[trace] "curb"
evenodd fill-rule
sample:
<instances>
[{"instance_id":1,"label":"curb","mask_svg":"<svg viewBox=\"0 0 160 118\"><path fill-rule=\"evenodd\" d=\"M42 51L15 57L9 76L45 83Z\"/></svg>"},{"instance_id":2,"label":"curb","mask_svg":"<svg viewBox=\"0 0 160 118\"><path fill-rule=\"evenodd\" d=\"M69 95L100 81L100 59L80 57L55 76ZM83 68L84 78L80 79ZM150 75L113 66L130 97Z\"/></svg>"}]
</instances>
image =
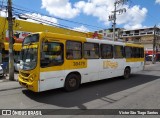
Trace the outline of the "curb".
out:
<instances>
[{"instance_id":1,"label":"curb","mask_svg":"<svg viewBox=\"0 0 160 118\"><path fill-rule=\"evenodd\" d=\"M0 79L0 83L5 82L18 82L18 80L14 80L12 81L8 79Z\"/></svg>"},{"instance_id":2,"label":"curb","mask_svg":"<svg viewBox=\"0 0 160 118\"><path fill-rule=\"evenodd\" d=\"M24 87L14 87L12 88L4 89L0 90L0 92L10 90L19 89Z\"/></svg>"},{"instance_id":3,"label":"curb","mask_svg":"<svg viewBox=\"0 0 160 118\"><path fill-rule=\"evenodd\" d=\"M19 89L24 87L20 86L17 86L19 87L12 86L14 87L3 88L5 89L0 89L0 92L10 90ZM17 82L19 81L17 80L10 81L9 79L1 79L0 81L0 85L1 83L5 83L9 82L7 83L14 82L18 84Z\"/></svg>"}]
</instances>

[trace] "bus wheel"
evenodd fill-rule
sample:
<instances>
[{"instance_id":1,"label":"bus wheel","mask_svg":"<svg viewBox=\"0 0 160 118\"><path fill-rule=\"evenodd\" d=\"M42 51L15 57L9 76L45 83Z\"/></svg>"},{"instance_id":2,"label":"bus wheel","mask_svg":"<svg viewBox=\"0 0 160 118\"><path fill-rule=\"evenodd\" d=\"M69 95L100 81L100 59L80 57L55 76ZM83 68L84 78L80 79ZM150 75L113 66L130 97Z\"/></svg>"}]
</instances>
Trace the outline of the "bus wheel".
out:
<instances>
[{"instance_id":1,"label":"bus wheel","mask_svg":"<svg viewBox=\"0 0 160 118\"><path fill-rule=\"evenodd\" d=\"M65 81L65 86L64 87L66 91L73 91L79 88L80 82L78 81L80 81L77 75L73 74L69 74L71 75L68 75Z\"/></svg>"},{"instance_id":2,"label":"bus wheel","mask_svg":"<svg viewBox=\"0 0 160 118\"><path fill-rule=\"evenodd\" d=\"M124 79L128 79L130 76L130 68L128 67L126 67L124 71L124 77L123 75Z\"/></svg>"}]
</instances>

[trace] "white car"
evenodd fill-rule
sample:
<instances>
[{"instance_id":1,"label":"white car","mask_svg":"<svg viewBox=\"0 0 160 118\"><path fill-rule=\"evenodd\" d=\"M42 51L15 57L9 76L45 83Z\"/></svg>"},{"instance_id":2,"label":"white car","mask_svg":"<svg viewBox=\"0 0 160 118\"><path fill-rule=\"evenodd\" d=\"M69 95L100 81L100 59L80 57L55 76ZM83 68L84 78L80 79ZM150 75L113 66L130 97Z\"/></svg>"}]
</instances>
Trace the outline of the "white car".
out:
<instances>
[{"instance_id":1,"label":"white car","mask_svg":"<svg viewBox=\"0 0 160 118\"><path fill-rule=\"evenodd\" d=\"M4 74L2 66L0 64L0 77L3 77Z\"/></svg>"},{"instance_id":2,"label":"white car","mask_svg":"<svg viewBox=\"0 0 160 118\"><path fill-rule=\"evenodd\" d=\"M15 71L19 71L20 67L20 61L14 63L14 67Z\"/></svg>"}]
</instances>

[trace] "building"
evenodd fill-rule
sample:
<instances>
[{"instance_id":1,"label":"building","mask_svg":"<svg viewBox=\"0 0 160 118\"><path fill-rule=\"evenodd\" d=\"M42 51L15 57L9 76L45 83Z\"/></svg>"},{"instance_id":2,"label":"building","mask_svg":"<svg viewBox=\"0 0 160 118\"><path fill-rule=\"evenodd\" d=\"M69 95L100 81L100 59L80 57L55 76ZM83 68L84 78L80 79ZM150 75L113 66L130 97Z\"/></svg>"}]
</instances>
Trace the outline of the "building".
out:
<instances>
[{"instance_id":1,"label":"building","mask_svg":"<svg viewBox=\"0 0 160 118\"><path fill-rule=\"evenodd\" d=\"M102 35L104 39L109 40L113 40L113 28L109 28L111 29L106 29L97 31L98 33ZM120 28L116 28L115 31L115 41L119 40L120 38L121 31L125 29Z\"/></svg>"},{"instance_id":2,"label":"building","mask_svg":"<svg viewBox=\"0 0 160 118\"><path fill-rule=\"evenodd\" d=\"M126 42L139 44L143 44L144 46L146 56L147 55L153 55L153 44L155 44L155 51L157 58L157 60L160 60L160 28L156 27L152 27L148 28L137 29L131 30L123 30L120 35L121 39L122 39Z\"/></svg>"}]
</instances>

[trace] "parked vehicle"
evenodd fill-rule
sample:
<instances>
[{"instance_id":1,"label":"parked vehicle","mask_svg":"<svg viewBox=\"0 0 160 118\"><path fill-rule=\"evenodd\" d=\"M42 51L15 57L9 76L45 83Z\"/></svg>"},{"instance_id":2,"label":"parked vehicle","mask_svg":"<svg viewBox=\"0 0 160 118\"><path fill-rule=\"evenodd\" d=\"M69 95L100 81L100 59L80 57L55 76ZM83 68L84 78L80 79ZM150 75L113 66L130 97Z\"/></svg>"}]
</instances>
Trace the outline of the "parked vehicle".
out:
<instances>
[{"instance_id":1,"label":"parked vehicle","mask_svg":"<svg viewBox=\"0 0 160 118\"><path fill-rule=\"evenodd\" d=\"M2 66L0 64L0 77L3 77L4 76L4 72Z\"/></svg>"},{"instance_id":2,"label":"parked vehicle","mask_svg":"<svg viewBox=\"0 0 160 118\"><path fill-rule=\"evenodd\" d=\"M20 61L15 61L14 63L14 67L15 71L19 71L20 67Z\"/></svg>"},{"instance_id":3,"label":"parked vehicle","mask_svg":"<svg viewBox=\"0 0 160 118\"><path fill-rule=\"evenodd\" d=\"M7 71L9 67L8 64L9 66L8 62L9 64L9 57L7 55L4 59L3 57L3 63L2 61L3 65L3 68L7 69L5 70ZM19 71L19 69L20 61L19 61L15 59L14 60L14 69L15 71Z\"/></svg>"}]
</instances>

